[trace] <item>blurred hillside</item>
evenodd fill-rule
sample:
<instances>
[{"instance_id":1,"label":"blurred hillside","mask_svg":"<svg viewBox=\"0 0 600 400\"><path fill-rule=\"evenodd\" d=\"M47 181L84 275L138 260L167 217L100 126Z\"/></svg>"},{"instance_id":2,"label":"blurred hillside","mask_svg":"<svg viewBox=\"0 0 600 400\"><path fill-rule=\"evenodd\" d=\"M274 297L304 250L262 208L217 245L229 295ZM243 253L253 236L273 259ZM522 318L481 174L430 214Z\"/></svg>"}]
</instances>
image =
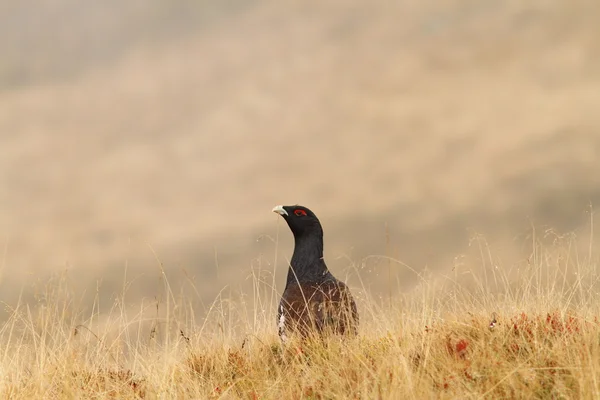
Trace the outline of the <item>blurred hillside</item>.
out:
<instances>
[{"instance_id":1,"label":"blurred hillside","mask_svg":"<svg viewBox=\"0 0 600 400\"><path fill-rule=\"evenodd\" d=\"M469 240L476 231L518 258L531 225L575 232L589 241L590 206L600 206L600 3L589 0L524 2L505 0L356 3L343 1L282 3L266 1L88 1L58 0L37 4L29 0L0 6L0 192L1 301L14 302L24 286L26 299L32 283L64 268L83 290L94 294L99 279L102 293L120 293L124 280L133 280L128 291L131 302L157 295L160 259L173 285L190 280L196 284L198 301L210 302L223 286L246 287L252 268L273 269L276 233L280 239L276 282L282 286L286 258L291 255L291 234L270 210L276 204L300 203L312 208L324 223L327 260L337 275L357 274L350 266L373 254L391 254L415 268L448 271L456 256L469 251ZM375 266L361 269L362 280L375 291L387 288L388 273ZM413 273L398 267L393 276L409 289L414 280Z\"/></svg>"}]
</instances>

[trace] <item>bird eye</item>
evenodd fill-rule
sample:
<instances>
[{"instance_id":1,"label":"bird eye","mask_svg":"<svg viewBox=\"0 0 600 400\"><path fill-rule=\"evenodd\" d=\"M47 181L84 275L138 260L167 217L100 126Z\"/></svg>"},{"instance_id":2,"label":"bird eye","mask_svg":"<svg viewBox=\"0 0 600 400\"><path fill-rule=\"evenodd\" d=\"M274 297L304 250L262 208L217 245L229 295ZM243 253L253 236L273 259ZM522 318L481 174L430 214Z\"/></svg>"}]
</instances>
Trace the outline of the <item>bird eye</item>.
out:
<instances>
[{"instance_id":1,"label":"bird eye","mask_svg":"<svg viewBox=\"0 0 600 400\"><path fill-rule=\"evenodd\" d=\"M294 212L295 215L298 216L305 216L307 215L305 211L301 209L296 209Z\"/></svg>"}]
</instances>

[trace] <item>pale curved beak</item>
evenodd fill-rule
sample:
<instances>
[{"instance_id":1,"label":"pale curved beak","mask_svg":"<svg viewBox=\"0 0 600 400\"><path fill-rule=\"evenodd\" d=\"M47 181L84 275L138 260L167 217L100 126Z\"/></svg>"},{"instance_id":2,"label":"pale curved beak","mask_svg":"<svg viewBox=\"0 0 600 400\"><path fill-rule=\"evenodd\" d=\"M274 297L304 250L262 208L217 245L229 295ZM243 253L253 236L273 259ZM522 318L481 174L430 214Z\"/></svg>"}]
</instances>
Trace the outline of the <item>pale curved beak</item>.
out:
<instances>
[{"instance_id":1,"label":"pale curved beak","mask_svg":"<svg viewBox=\"0 0 600 400\"><path fill-rule=\"evenodd\" d=\"M279 215L284 216L288 216L288 214L286 210L284 209L282 205L276 205L272 210L272 212L278 213Z\"/></svg>"}]
</instances>

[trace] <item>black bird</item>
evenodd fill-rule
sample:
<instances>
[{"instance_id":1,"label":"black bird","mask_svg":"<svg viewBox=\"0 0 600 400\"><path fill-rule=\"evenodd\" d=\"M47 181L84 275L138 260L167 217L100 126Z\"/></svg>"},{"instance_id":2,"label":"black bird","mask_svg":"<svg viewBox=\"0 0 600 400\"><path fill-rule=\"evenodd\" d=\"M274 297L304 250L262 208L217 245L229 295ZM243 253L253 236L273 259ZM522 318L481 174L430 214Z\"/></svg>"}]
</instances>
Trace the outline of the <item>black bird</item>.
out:
<instances>
[{"instance_id":1,"label":"black bird","mask_svg":"<svg viewBox=\"0 0 600 400\"><path fill-rule=\"evenodd\" d=\"M298 333L304 338L314 332L320 335L327 332L338 334L356 334L358 323L358 314L355 302L346 284L335 278L328 269L323 258L323 230L319 221L315 214L307 208L299 205L287 206L278 205L272 211L283 217L294 235L295 245L287 276L286 285L279 307L277 319L280 339L286 341L289 334Z\"/></svg>"}]
</instances>

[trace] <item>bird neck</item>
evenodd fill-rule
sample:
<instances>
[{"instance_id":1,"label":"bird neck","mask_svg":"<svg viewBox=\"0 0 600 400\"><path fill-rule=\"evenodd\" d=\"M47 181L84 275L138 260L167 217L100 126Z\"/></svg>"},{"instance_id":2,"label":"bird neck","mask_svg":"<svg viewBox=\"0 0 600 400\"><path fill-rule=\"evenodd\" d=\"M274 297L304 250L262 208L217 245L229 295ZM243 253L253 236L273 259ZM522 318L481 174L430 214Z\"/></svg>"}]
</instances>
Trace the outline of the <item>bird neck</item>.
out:
<instances>
[{"instance_id":1,"label":"bird neck","mask_svg":"<svg viewBox=\"0 0 600 400\"><path fill-rule=\"evenodd\" d=\"M329 274L327 267L323 259L323 239L322 234L318 235L312 235L295 237L295 246L288 272L286 284L307 281L318 280Z\"/></svg>"}]
</instances>

